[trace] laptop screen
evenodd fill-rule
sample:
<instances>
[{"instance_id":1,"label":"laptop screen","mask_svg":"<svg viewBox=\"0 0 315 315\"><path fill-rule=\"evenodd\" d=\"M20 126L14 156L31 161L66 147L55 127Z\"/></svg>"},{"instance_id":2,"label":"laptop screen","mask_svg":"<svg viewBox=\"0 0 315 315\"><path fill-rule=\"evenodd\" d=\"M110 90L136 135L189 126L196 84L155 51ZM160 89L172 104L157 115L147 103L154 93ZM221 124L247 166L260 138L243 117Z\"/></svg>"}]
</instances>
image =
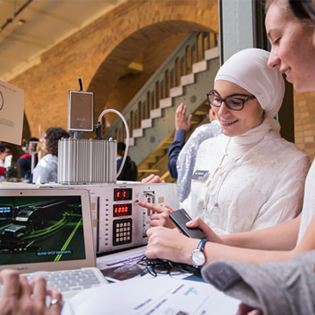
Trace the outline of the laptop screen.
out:
<instances>
[{"instance_id":1,"label":"laptop screen","mask_svg":"<svg viewBox=\"0 0 315 315\"><path fill-rule=\"evenodd\" d=\"M75 195L49 196L43 194L36 196L0 196L0 257L1 265L12 265L29 264L51 262L58 262L78 260L84 260L86 256L83 226L83 221L81 195Z\"/></svg>"}]
</instances>

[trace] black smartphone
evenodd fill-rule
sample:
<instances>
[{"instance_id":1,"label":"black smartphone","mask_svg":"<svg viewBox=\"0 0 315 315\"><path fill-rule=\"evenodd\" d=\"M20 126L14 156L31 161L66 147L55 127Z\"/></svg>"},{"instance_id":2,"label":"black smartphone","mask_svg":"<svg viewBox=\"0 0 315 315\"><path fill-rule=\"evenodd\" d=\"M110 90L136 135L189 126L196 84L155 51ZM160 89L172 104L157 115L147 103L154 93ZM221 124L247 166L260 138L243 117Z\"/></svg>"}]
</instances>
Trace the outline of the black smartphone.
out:
<instances>
[{"instance_id":1,"label":"black smartphone","mask_svg":"<svg viewBox=\"0 0 315 315\"><path fill-rule=\"evenodd\" d=\"M170 216L171 219L180 230L183 234L191 238L196 238L201 239L206 238L206 235L198 228L187 228L186 223L192 219L187 212L183 209L179 209L171 213Z\"/></svg>"}]
</instances>

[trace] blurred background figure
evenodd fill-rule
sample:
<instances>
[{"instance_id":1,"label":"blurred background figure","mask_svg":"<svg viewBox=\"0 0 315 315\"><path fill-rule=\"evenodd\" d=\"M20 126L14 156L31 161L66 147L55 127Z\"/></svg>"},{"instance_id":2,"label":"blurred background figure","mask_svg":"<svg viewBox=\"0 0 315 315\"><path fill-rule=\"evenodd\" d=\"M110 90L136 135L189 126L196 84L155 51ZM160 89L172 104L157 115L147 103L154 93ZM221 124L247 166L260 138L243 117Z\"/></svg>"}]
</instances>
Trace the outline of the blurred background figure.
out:
<instances>
[{"instance_id":1,"label":"blurred background figure","mask_svg":"<svg viewBox=\"0 0 315 315\"><path fill-rule=\"evenodd\" d=\"M171 177L177 178L177 192L181 202L187 198L191 189L191 179L195 165L198 150L201 143L205 140L219 135L222 133L221 126L216 114L209 105L209 117L210 123L199 126L192 134L185 145L185 140L186 134L191 126L192 115L189 115L188 119L186 119L186 107L184 104L180 104L176 111L175 118L175 125L176 129L173 143L170 145L168 159L168 167Z\"/></svg>"},{"instance_id":2,"label":"blurred background figure","mask_svg":"<svg viewBox=\"0 0 315 315\"><path fill-rule=\"evenodd\" d=\"M0 165L1 167L5 167L5 160L6 156L12 155L10 146L7 144L4 143L0 144Z\"/></svg>"},{"instance_id":3,"label":"blurred background figure","mask_svg":"<svg viewBox=\"0 0 315 315\"><path fill-rule=\"evenodd\" d=\"M29 179L31 174L32 156L29 152L32 151L37 151L30 147L30 145L31 142L39 142L39 139L34 137L32 137L28 139L25 147L25 154L20 157L17 162L19 164L20 168L20 177L22 178ZM35 158L35 166L37 163L37 155L33 158Z\"/></svg>"},{"instance_id":4,"label":"blurred background figure","mask_svg":"<svg viewBox=\"0 0 315 315\"><path fill-rule=\"evenodd\" d=\"M47 153L38 163L32 174L33 175L32 182L38 184L53 182L58 182L58 141L62 138L70 138L69 133L65 130L61 128L57 127L53 127L47 129L43 138L40 139L41 145L41 150Z\"/></svg>"},{"instance_id":5,"label":"blurred background figure","mask_svg":"<svg viewBox=\"0 0 315 315\"><path fill-rule=\"evenodd\" d=\"M138 171L137 170L137 166L134 161L133 162L129 156L127 156L124 167L123 168L120 174L117 178L117 180L137 181L137 175ZM126 145L122 142L118 142L117 145L117 171L118 171L120 167L125 153Z\"/></svg>"},{"instance_id":6,"label":"blurred background figure","mask_svg":"<svg viewBox=\"0 0 315 315\"><path fill-rule=\"evenodd\" d=\"M10 155L12 155L10 146L8 144L4 143L3 143L1 144L0 145L0 177L4 176L5 178L6 173L5 162L5 158Z\"/></svg>"}]
</instances>

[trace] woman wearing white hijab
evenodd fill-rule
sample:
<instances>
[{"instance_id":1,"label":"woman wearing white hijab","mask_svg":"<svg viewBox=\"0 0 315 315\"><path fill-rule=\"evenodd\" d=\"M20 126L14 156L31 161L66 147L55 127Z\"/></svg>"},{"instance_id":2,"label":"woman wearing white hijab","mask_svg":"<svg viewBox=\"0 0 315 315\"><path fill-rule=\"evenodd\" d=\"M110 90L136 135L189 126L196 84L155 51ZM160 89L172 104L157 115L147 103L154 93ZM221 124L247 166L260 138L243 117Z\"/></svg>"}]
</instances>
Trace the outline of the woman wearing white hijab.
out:
<instances>
[{"instance_id":1,"label":"woman wearing white hijab","mask_svg":"<svg viewBox=\"0 0 315 315\"><path fill-rule=\"evenodd\" d=\"M277 70L268 68L267 63L269 52L259 49L246 49L235 54L221 67L216 76L214 90L208 94L209 102L219 119L223 134L215 138L205 140L200 146L197 156L195 171L200 171L204 176L201 180L192 178L191 192L188 198L182 203L182 207L193 217L199 216L205 222L219 235L259 229L275 225L293 218L301 211L302 207L305 178L310 164L309 159L306 154L302 152L293 144L280 137L280 124L273 118L281 106L285 89L282 76ZM151 215L151 226L174 227L168 216L173 210L166 206L151 205L143 202L138 202L141 206L151 209L158 213Z\"/></svg>"}]
</instances>

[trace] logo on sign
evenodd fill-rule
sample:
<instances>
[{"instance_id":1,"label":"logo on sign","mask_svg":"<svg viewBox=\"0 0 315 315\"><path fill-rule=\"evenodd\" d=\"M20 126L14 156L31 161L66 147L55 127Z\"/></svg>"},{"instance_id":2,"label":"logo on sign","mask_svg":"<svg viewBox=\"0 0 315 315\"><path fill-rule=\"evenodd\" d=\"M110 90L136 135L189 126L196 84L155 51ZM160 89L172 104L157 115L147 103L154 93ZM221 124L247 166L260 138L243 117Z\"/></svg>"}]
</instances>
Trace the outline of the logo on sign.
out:
<instances>
[{"instance_id":1,"label":"logo on sign","mask_svg":"<svg viewBox=\"0 0 315 315\"><path fill-rule=\"evenodd\" d=\"M1 92L0 90L0 109L1 111L4 105L4 98L2 93Z\"/></svg>"}]
</instances>

